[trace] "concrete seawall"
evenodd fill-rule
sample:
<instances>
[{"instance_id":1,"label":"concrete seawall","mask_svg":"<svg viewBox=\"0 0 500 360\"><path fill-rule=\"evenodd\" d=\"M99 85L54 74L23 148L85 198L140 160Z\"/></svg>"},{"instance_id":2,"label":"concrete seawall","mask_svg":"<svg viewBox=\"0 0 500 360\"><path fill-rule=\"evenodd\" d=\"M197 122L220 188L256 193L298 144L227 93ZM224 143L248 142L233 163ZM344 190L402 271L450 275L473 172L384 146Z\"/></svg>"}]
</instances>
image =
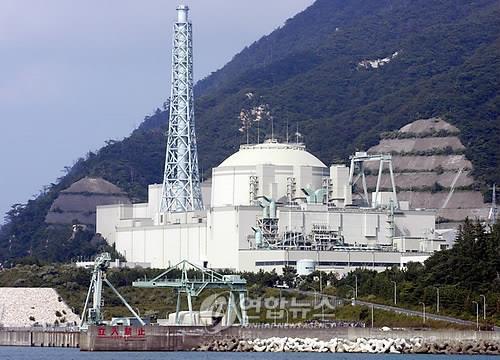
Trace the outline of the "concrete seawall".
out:
<instances>
[{"instance_id":1,"label":"concrete seawall","mask_svg":"<svg viewBox=\"0 0 500 360\"><path fill-rule=\"evenodd\" d=\"M197 347L201 344L212 341L234 338L239 339L249 339L279 337L304 338L314 338L327 341L333 338L340 338L353 341L359 338L383 339L392 338L420 338L427 342L436 343L442 343L452 341L467 341L471 342L488 341L500 342L500 333L496 332L455 331L448 330L442 331L420 331L416 330L402 331L382 331L377 329L357 328L336 328L330 329L308 328L286 328L232 327L215 331L201 327L185 327L181 326L163 327L155 326L133 327L125 327L121 326L115 327L103 326L99 327L91 326L87 332L81 334L80 348L84 351L118 351L122 350L139 351L163 351L190 350Z\"/></svg>"},{"instance_id":2,"label":"concrete seawall","mask_svg":"<svg viewBox=\"0 0 500 360\"><path fill-rule=\"evenodd\" d=\"M18 328L14 329L10 328L8 329L0 329L0 346L26 346L49 347L69 347L78 348L80 341L80 335L79 331L62 329L50 329L24 328Z\"/></svg>"},{"instance_id":3,"label":"concrete seawall","mask_svg":"<svg viewBox=\"0 0 500 360\"><path fill-rule=\"evenodd\" d=\"M262 339L275 337L304 338L314 338L325 341L336 338L354 341L359 338L376 339L405 338L421 338L424 342L439 344L454 341L482 342L489 341L500 343L500 332L488 332L441 330L428 330L382 331L378 329L362 328L300 328L232 327L218 330L201 327L193 327L173 326L169 327L151 326L137 327L115 326L91 326L87 332L80 333L74 329L57 328L53 329L31 328L6 328L0 329L0 346L80 347L82 351L165 351L190 350L210 341L233 339Z\"/></svg>"}]
</instances>

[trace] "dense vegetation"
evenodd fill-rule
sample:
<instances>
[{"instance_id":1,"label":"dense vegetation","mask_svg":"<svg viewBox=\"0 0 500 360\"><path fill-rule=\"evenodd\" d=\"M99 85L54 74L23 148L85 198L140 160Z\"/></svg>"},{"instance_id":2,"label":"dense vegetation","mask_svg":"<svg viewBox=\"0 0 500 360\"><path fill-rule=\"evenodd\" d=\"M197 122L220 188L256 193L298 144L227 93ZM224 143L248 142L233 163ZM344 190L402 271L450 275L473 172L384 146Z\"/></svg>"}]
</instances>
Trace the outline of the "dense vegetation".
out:
<instances>
[{"instance_id":1,"label":"dense vegetation","mask_svg":"<svg viewBox=\"0 0 500 360\"><path fill-rule=\"evenodd\" d=\"M497 53L500 43L500 3L495 0L462 1L446 0L379 0L318 0L315 4L288 21L285 25L246 48L224 67L198 83L195 89L198 144L201 172L205 178L210 175L210 169L236 150L246 135L239 133L238 115L245 102L245 94L252 92L259 101L269 104L274 120L275 134L283 139L289 123L292 134L297 127L309 149L327 164L334 159L346 159L353 151L365 149L377 143L380 133L393 131L414 120L439 115L460 129L460 137L474 166L474 174L485 190L486 184L500 183L500 139L499 100L500 58ZM161 182L165 144L164 133L167 117L166 111L159 110L151 116L127 139L117 142L111 141L97 153L90 153L75 164L64 178L46 188L40 196L24 205L16 205L7 216L7 225L0 230L0 260L34 254L51 260L54 256L41 250L52 241L42 220L58 192L85 175L100 176L126 190L133 200L145 200L147 183ZM359 66L360 61L389 57L397 52L390 62L376 69ZM267 121L260 124L261 138L270 132L271 124ZM255 126L249 135L255 140Z\"/></svg>"},{"instance_id":2,"label":"dense vegetation","mask_svg":"<svg viewBox=\"0 0 500 360\"><path fill-rule=\"evenodd\" d=\"M472 160L478 177L488 183L499 182L499 155L497 151L500 127L498 101L500 63L497 50L499 43L499 4L495 1L461 2L442 0L394 1L351 1L319 0L311 7L291 20L283 27L244 50L222 69L198 84L198 124L203 163L218 163L240 142L235 136L239 124L235 120L246 92L253 91L270 104L275 116L275 127L283 139L287 120L294 130L297 123L310 149L327 164L335 157L345 158L356 149L365 149L375 144L381 132L395 130L409 122L434 115L442 116L461 130L462 141L468 148L467 156ZM388 57L397 51L398 55L389 63L377 69L365 69L358 66L358 61ZM269 133L270 124L263 130ZM219 140L210 143L210 137Z\"/></svg>"}]
</instances>

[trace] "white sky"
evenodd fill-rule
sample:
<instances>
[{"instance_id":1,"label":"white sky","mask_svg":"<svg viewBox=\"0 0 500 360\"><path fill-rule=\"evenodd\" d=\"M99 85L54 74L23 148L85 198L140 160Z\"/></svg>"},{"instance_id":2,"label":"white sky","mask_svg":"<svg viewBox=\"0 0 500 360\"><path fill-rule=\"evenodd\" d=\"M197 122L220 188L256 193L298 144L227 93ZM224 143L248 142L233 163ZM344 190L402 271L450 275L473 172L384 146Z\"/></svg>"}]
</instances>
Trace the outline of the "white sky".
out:
<instances>
[{"instance_id":1,"label":"white sky","mask_svg":"<svg viewBox=\"0 0 500 360\"><path fill-rule=\"evenodd\" d=\"M200 79L221 67L243 48L281 25L289 18L312 4L314 0L188 0L184 2L166 0L0 0L0 216L15 203L24 203L38 193L41 188L63 174L62 169L90 150L97 150L108 139L120 139L129 134L140 122L166 99L169 93L172 23L176 17L175 8L181 2L191 7L190 16L193 22L195 79Z\"/></svg>"}]
</instances>

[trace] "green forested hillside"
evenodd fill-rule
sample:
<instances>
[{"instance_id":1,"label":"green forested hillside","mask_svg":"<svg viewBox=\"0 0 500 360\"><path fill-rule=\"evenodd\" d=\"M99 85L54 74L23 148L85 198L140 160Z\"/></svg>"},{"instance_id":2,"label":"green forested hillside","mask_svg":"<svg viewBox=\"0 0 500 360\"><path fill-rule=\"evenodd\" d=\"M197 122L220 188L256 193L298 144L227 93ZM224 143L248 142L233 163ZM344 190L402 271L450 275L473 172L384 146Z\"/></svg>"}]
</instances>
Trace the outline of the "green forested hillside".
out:
<instances>
[{"instance_id":1,"label":"green forested hillside","mask_svg":"<svg viewBox=\"0 0 500 360\"><path fill-rule=\"evenodd\" d=\"M290 20L282 27L246 48L224 67L198 83L195 89L198 144L201 172L206 177L210 175L210 169L236 150L246 137L239 132L238 114L247 103L246 92L255 94L254 101L269 104L274 120L275 134L283 140L288 122L291 134L298 128L310 150L328 164L334 159L345 159L355 150L365 150L376 143L381 132L398 129L405 124L420 118L439 116L461 129L461 140L467 148L466 156L473 162L476 179L483 185L500 182L500 121L499 117L500 41L500 2L496 0L400 0L396 2L388 0L319 0L310 7ZM81 160L56 184L52 184L36 199L16 207L8 214L7 225L0 229L0 260L34 254L49 259L60 259L66 256L48 250L55 237L43 223L46 212L58 192L85 175L102 177L126 190L133 200L145 200L147 183L161 182L165 144L166 112L159 110L151 116L128 138L119 142L110 142L96 154L91 153ZM360 61L390 57L397 53L385 66L374 68L359 66ZM271 123L260 123L261 134L270 134ZM256 140L255 126L250 132L250 139Z\"/></svg>"},{"instance_id":2,"label":"green forested hillside","mask_svg":"<svg viewBox=\"0 0 500 360\"><path fill-rule=\"evenodd\" d=\"M354 149L365 149L375 143L380 132L398 128L415 119L439 115L460 128L463 142L469 149L467 154L474 164L479 178L490 183L498 179L499 144L500 122L498 116L500 62L498 54L500 23L497 19L500 14L499 1L424 1L372 2L359 0L347 2L320 0L312 7L288 22L286 26L246 49L224 68L199 84L198 125L203 162L218 162L243 139L235 136L239 125L235 119L246 92L253 91L271 105L275 116L275 125L283 137L286 120L294 127L297 122L311 151L327 163L334 157L347 157ZM359 61L387 57L397 51L398 55L388 64L377 69L365 69L358 66ZM222 141L209 142L209 136ZM297 28L308 28L302 34Z\"/></svg>"}]
</instances>

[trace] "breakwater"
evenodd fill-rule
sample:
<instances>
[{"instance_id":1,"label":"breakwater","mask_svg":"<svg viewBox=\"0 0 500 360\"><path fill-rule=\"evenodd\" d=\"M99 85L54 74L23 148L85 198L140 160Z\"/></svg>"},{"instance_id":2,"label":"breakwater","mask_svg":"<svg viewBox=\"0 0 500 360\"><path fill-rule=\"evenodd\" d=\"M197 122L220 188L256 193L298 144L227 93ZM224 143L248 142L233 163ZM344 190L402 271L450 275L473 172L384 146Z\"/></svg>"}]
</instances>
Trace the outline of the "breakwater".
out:
<instances>
[{"instance_id":1,"label":"breakwater","mask_svg":"<svg viewBox=\"0 0 500 360\"><path fill-rule=\"evenodd\" d=\"M404 339L407 345L402 344L405 350L417 352L417 345L407 346L412 343L411 339L419 339L419 343L423 346L420 351L434 352L441 351L457 352L476 352L477 344L481 344L478 351L498 351L500 340L500 332L483 332L459 330L398 330L384 331L377 329L349 327L327 328L304 328L247 326L243 327L236 326L217 329L198 326L157 326L149 325L144 327L108 326L90 326L87 332L82 332L80 339L80 348L84 351L175 351L202 350L225 351L250 351L250 344L253 350L269 351L273 349L281 349L281 345L273 345L267 344L268 339L274 339L278 342L285 341L275 339L294 339L299 342L303 339L311 339L323 345L337 338L337 343L335 347L330 347L328 351L339 351L350 352L352 344L363 340L372 341L374 347L381 346L382 342L391 339ZM317 349L317 345L301 347L289 344L286 351L307 351L306 349ZM362 348L367 349L366 343Z\"/></svg>"},{"instance_id":2,"label":"breakwater","mask_svg":"<svg viewBox=\"0 0 500 360\"><path fill-rule=\"evenodd\" d=\"M299 328L250 326L244 327L214 328L178 326L160 326L148 325L143 327L139 326L92 326L86 331L81 333L75 329L65 328L0 328L0 346L80 347L82 351L186 351L191 350L276 352L281 351L310 352L365 352L384 353L388 352L411 353L437 353L498 354L500 350L500 332L485 332L454 330L400 330L382 331L378 329L360 328Z\"/></svg>"},{"instance_id":3,"label":"breakwater","mask_svg":"<svg viewBox=\"0 0 500 360\"><path fill-rule=\"evenodd\" d=\"M25 328L0 328L0 346L26 346L49 347L66 347L79 348L80 332L74 329L58 328L44 328L29 327Z\"/></svg>"},{"instance_id":4,"label":"breakwater","mask_svg":"<svg viewBox=\"0 0 500 360\"><path fill-rule=\"evenodd\" d=\"M200 351L233 352L293 352L346 353L369 353L380 354L384 353L401 354L463 354L500 355L500 341L479 339L480 340L462 340L440 341L425 340L421 337L409 338L388 338L382 339L358 338L354 340L334 338L327 341L314 338L271 337L271 338L247 340L235 338L213 340L202 345L194 350Z\"/></svg>"}]
</instances>

